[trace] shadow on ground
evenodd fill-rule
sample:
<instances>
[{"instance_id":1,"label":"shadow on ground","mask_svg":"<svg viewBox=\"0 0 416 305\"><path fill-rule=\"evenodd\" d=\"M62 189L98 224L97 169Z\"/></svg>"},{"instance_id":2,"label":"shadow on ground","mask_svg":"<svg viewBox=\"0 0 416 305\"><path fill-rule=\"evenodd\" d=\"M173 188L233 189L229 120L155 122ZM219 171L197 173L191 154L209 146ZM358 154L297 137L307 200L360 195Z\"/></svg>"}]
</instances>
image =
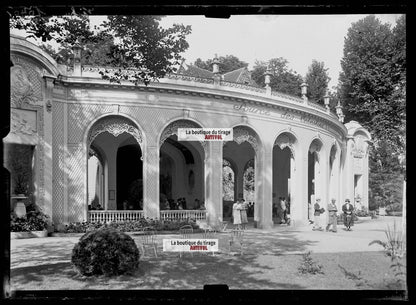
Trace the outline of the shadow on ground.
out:
<instances>
[{"instance_id":1,"label":"shadow on ground","mask_svg":"<svg viewBox=\"0 0 416 305\"><path fill-rule=\"evenodd\" d=\"M11 269L12 289L94 289L106 287L113 289L202 289L205 284L226 284L233 289L301 289L306 288L296 284L288 284L281 275L277 276L272 274L280 272L258 259L262 256L273 256L272 260L285 260L283 254L288 251L304 251L310 242L297 240L292 232L254 233L246 232L242 256L240 252L240 245L229 246L229 234L223 233L218 234L220 252L213 255L209 253L184 253L181 258L175 253L162 251L162 239L177 237L175 236L158 235L158 258L153 257L150 252L146 252L146 256L142 257L139 268L133 275L125 275L112 278L100 277L89 278L79 275L70 263L71 253L77 239L61 238L50 243L47 238L43 243L38 244L34 243L22 244L12 250ZM140 241L138 237L133 237L138 245ZM194 238L203 238L196 233Z\"/></svg>"}]
</instances>

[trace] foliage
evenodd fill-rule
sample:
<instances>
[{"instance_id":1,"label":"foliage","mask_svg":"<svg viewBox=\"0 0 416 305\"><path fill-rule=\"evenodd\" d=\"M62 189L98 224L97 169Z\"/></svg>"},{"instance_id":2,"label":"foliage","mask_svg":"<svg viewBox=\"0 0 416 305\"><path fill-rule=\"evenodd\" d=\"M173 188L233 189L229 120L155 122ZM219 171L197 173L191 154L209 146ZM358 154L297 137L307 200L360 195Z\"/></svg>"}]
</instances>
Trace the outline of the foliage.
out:
<instances>
[{"instance_id":1,"label":"foliage","mask_svg":"<svg viewBox=\"0 0 416 305\"><path fill-rule=\"evenodd\" d=\"M314 261L311 256L311 251L307 251L309 252L303 254L302 257L302 262L300 266L298 267L298 271L302 274L324 274L323 270L323 266Z\"/></svg>"},{"instance_id":2,"label":"foliage","mask_svg":"<svg viewBox=\"0 0 416 305\"><path fill-rule=\"evenodd\" d=\"M50 47L44 46L44 50L48 52L59 62L70 64L72 60L72 52L71 47L77 42L84 50L81 60L81 64L92 65L109 66L120 69L103 69L100 73L103 79L118 83L122 81L130 81L136 84L141 83L146 84L176 70L182 59L181 55L189 46L185 39L191 31L190 26L175 24L170 28L165 29L159 26L160 16L139 15L141 16L127 15L107 16L108 20L92 29L89 16L84 13L76 13L66 16L28 16L12 15L10 21L10 27L25 30L32 37L41 39L44 43L50 41L55 41L59 46L57 51Z\"/></svg>"},{"instance_id":3,"label":"foliage","mask_svg":"<svg viewBox=\"0 0 416 305\"><path fill-rule=\"evenodd\" d=\"M185 225L191 225L195 229L199 228L195 221L191 220L156 220L145 218L134 221L111 222L105 223L100 222L96 223L86 222L81 222L71 223L65 226L62 233L83 233L102 228L110 228L115 229L122 232L136 232L146 227L153 227L157 231L177 231L181 227Z\"/></svg>"},{"instance_id":4,"label":"foliage","mask_svg":"<svg viewBox=\"0 0 416 305\"><path fill-rule=\"evenodd\" d=\"M330 78L327 73L328 69L324 67L324 62L320 62L316 60L313 60L311 65L309 66L308 71L306 75L305 80L308 85L308 89L307 94L308 98L312 100L321 104L324 104L324 99Z\"/></svg>"},{"instance_id":5,"label":"foliage","mask_svg":"<svg viewBox=\"0 0 416 305\"><path fill-rule=\"evenodd\" d=\"M389 24L382 24L375 16L371 15L351 25L348 31L344 46L344 55L341 62L342 70L340 77L340 96L346 112L346 121L353 119L358 121L371 132L377 149L380 141L386 142L396 157L405 152L405 126L406 76L406 60L405 51L406 47L405 24L405 14L398 21L395 28L391 30Z\"/></svg>"},{"instance_id":6,"label":"foliage","mask_svg":"<svg viewBox=\"0 0 416 305\"><path fill-rule=\"evenodd\" d=\"M256 84L262 87L266 86L265 85L265 79L264 74L269 66L272 74L270 82L270 86L274 91L278 91L284 93L293 95L300 96L301 92L300 86L303 81L301 76L287 67L288 63L286 59L280 57L271 59L267 62L261 61L256 61L252 73L252 77Z\"/></svg>"},{"instance_id":7,"label":"foliage","mask_svg":"<svg viewBox=\"0 0 416 305\"><path fill-rule=\"evenodd\" d=\"M139 251L133 239L126 234L111 228L103 228L98 230L89 232L82 236L79 241L74 247L72 253L71 262L79 271L83 275L89 276L94 275L104 275L108 276L117 275L128 273L132 273L139 267Z\"/></svg>"},{"instance_id":8,"label":"foliage","mask_svg":"<svg viewBox=\"0 0 416 305\"><path fill-rule=\"evenodd\" d=\"M398 158L395 157L391 147L384 141L379 143L378 149L370 149L369 162L369 205L370 209L376 209L380 207L385 207L393 204L397 206L397 209L401 209L403 193L403 178L404 178Z\"/></svg>"},{"instance_id":9,"label":"foliage","mask_svg":"<svg viewBox=\"0 0 416 305\"><path fill-rule=\"evenodd\" d=\"M341 63L342 69L338 93L343 103L346 114L346 121L353 119L359 122L371 132L374 145L370 148L369 172L370 208L374 209L402 202L402 187L405 169L405 162L406 140L405 134L406 124L406 32L405 15L401 16L392 30L390 24L382 24L375 16L371 15L353 24L348 31L344 46L344 56Z\"/></svg>"},{"instance_id":10,"label":"foliage","mask_svg":"<svg viewBox=\"0 0 416 305\"><path fill-rule=\"evenodd\" d=\"M245 167L243 176L244 190L244 199L245 197L247 201L254 201L255 180L254 159L250 159L252 160L248 161Z\"/></svg>"},{"instance_id":11,"label":"foliage","mask_svg":"<svg viewBox=\"0 0 416 305\"><path fill-rule=\"evenodd\" d=\"M235 176L234 172L231 167L231 164L226 160L224 160L223 163L223 172L222 170L223 176L223 199L227 201L231 201L234 200L234 182Z\"/></svg>"},{"instance_id":12,"label":"foliage","mask_svg":"<svg viewBox=\"0 0 416 305\"><path fill-rule=\"evenodd\" d=\"M359 217L366 217L370 216L370 214L367 208L363 207L360 207L362 208L356 210L353 214Z\"/></svg>"},{"instance_id":13,"label":"foliage","mask_svg":"<svg viewBox=\"0 0 416 305\"><path fill-rule=\"evenodd\" d=\"M225 55L227 56L222 56L218 57L219 63L220 61L219 68L219 69L221 73L225 73L236 70L243 67L247 67L248 65L246 62L242 61L235 56L233 55ZM204 62L201 58L197 58L195 62L194 61L194 65L200 68L210 71L212 71L212 65L213 59L209 59L205 61Z\"/></svg>"},{"instance_id":14,"label":"foliage","mask_svg":"<svg viewBox=\"0 0 416 305\"><path fill-rule=\"evenodd\" d=\"M32 203L26 207L26 217L18 218L14 212L11 213L11 217L10 228L11 232L21 232L38 231L47 230L48 224L49 216L43 213L41 209L36 205Z\"/></svg>"},{"instance_id":15,"label":"foliage","mask_svg":"<svg viewBox=\"0 0 416 305\"><path fill-rule=\"evenodd\" d=\"M403 233L396 228L396 222L395 221L392 229L389 225L385 231L387 241L375 240L369 243L369 246L375 244L381 245L384 248L385 254L391 258L391 263L390 267L394 273L396 280L396 286L401 287L403 282L403 276L405 276L404 267L401 261L406 253L406 248L405 239Z\"/></svg>"}]
</instances>

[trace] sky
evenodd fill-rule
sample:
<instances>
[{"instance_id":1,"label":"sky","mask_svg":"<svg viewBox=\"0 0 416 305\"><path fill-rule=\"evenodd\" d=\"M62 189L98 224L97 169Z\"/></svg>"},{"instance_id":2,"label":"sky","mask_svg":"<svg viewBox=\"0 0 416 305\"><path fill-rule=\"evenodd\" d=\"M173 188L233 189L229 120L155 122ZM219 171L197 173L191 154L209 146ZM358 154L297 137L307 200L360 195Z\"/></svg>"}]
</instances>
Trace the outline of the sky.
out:
<instances>
[{"instance_id":1,"label":"sky","mask_svg":"<svg viewBox=\"0 0 416 305\"><path fill-rule=\"evenodd\" d=\"M248 68L252 69L256 60L266 61L272 58L282 57L288 61L288 67L301 75L305 76L313 59L323 62L331 79L329 85L330 90L337 85L341 66L340 62L343 56L344 39L347 35L348 30L353 23L368 16L357 14L348 15L233 15L229 19L207 18L201 15L169 16L162 18L160 25L164 27L169 27L176 23L181 23L185 25L191 25L192 32L186 39L190 47L182 54L187 63L192 63L198 58L204 60L211 59L216 55L221 56L232 55L249 64ZM400 15L396 14L375 14L382 23L390 23L393 27ZM91 16L92 25L98 25L104 20L106 16Z\"/></svg>"},{"instance_id":2,"label":"sky","mask_svg":"<svg viewBox=\"0 0 416 305\"><path fill-rule=\"evenodd\" d=\"M186 37L190 47L183 55L188 63L193 63L198 57L203 60L212 59L216 53L219 56L232 55L249 64L249 70L253 67L256 60L266 61L272 58L282 57L289 61L288 67L305 77L313 59L324 63L330 77L329 89L337 85L341 66L340 62L343 56L344 39L352 23L356 22L366 15L355 15L238 15L232 16L228 19L206 18L202 16L168 16L161 20L161 26L169 26L176 22L192 26L192 33ZM394 14L387 14L375 15L383 23L390 23L393 27L400 15Z\"/></svg>"}]
</instances>

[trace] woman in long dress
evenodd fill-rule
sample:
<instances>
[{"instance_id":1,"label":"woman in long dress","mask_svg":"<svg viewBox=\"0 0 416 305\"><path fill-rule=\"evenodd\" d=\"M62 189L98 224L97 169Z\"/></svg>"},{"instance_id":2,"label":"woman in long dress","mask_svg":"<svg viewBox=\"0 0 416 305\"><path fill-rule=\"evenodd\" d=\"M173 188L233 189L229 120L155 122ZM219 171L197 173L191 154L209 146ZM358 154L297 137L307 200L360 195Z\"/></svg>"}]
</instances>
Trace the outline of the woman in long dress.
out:
<instances>
[{"instance_id":1,"label":"woman in long dress","mask_svg":"<svg viewBox=\"0 0 416 305\"><path fill-rule=\"evenodd\" d=\"M241 205L241 216L242 228L245 229L247 222L248 224L247 213L247 208L248 208L247 204L244 199L239 200L242 202Z\"/></svg>"},{"instance_id":2,"label":"woman in long dress","mask_svg":"<svg viewBox=\"0 0 416 305\"><path fill-rule=\"evenodd\" d=\"M240 201L238 201L233 204L233 223L237 228L241 228L242 221L241 216L242 205L241 205Z\"/></svg>"}]
</instances>

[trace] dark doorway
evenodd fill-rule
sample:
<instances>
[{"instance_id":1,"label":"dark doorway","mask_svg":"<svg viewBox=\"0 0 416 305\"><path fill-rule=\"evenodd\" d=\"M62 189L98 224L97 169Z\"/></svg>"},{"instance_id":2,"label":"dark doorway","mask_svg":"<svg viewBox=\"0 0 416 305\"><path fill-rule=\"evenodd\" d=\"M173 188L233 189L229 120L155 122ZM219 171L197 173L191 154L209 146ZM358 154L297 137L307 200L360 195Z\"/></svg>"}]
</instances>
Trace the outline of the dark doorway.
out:
<instances>
[{"instance_id":1,"label":"dark doorway","mask_svg":"<svg viewBox=\"0 0 416 305\"><path fill-rule=\"evenodd\" d=\"M117 154L117 210L124 210L126 207L122 202L127 201L127 205L127 209L137 210L141 209L140 202L143 198L143 164L141 159L142 153L139 145L127 145L119 148Z\"/></svg>"}]
</instances>

